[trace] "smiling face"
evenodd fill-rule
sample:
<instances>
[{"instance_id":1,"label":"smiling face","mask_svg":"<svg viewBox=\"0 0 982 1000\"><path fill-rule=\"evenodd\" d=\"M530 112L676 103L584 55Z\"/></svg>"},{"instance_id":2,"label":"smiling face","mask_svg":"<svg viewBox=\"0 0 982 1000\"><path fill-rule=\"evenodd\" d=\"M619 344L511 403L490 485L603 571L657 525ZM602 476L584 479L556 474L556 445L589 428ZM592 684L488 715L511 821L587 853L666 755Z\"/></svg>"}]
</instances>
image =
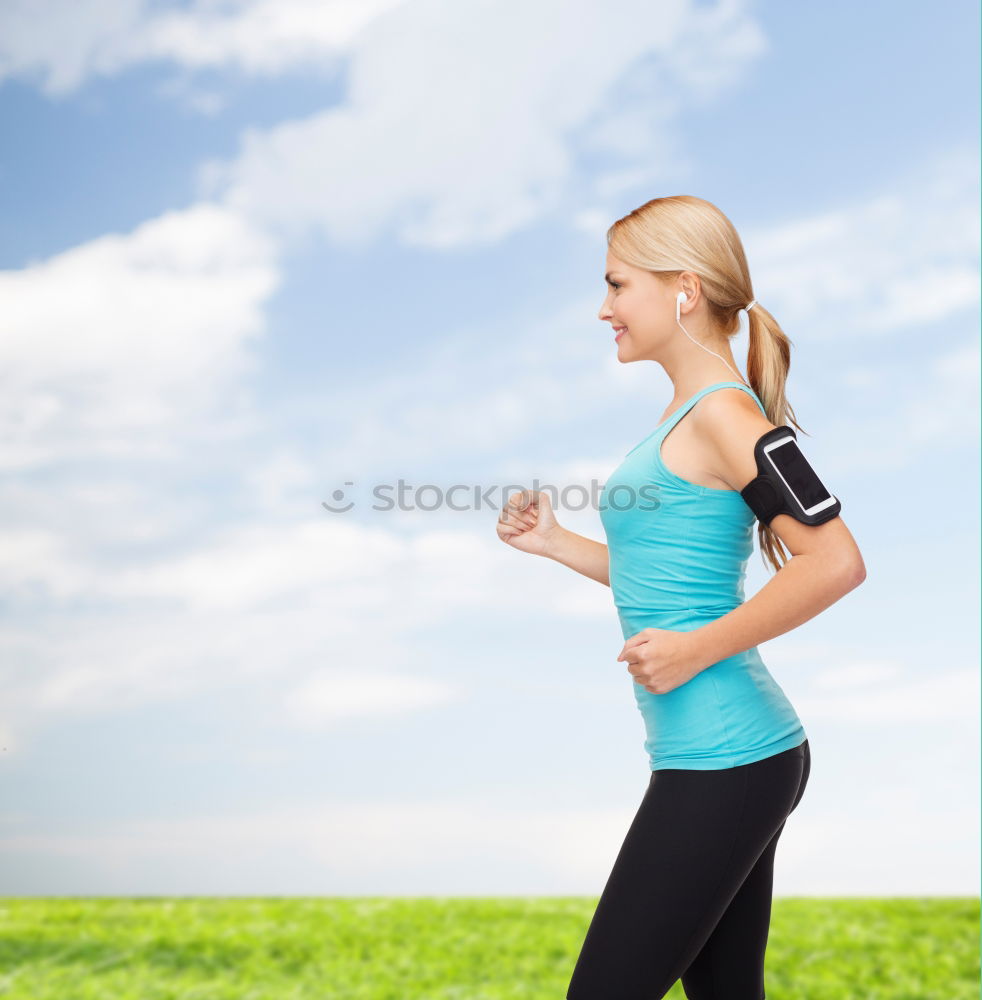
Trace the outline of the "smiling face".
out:
<instances>
[{"instance_id":1,"label":"smiling face","mask_svg":"<svg viewBox=\"0 0 982 1000\"><path fill-rule=\"evenodd\" d=\"M652 273L621 261L608 251L605 278L609 289L598 315L600 320L611 324L617 339L618 359L625 362L645 359L656 360L664 343L678 331L675 316L675 297L682 288L681 277L668 281Z\"/></svg>"}]
</instances>

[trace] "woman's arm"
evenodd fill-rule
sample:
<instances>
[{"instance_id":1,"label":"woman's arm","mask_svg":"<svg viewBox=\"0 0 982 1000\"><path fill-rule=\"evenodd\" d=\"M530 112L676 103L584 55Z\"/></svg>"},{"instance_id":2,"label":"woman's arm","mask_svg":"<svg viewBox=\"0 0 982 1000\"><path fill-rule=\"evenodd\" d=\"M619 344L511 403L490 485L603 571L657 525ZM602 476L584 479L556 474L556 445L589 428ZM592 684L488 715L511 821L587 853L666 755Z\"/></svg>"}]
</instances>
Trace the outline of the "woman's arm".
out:
<instances>
[{"instance_id":1,"label":"woman's arm","mask_svg":"<svg viewBox=\"0 0 982 1000\"><path fill-rule=\"evenodd\" d=\"M779 514L770 521L770 526L792 556L752 599L725 615L690 633L695 657L703 668L785 633L816 616L865 580L866 570L859 548L840 515L818 525L806 525L788 514ZM757 475L754 446L762 435L774 427L745 393L722 391L711 394L700 402L712 404L699 412L699 426L714 455L713 471L733 489L740 490Z\"/></svg>"},{"instance_id":2,"label":"woman's arm","mask_svg":"<svg viewBox=\"0 0 982 1000\"><path fill-rule=\"evenodd\" d=\"M546 556L600 583L609 586L609 555L607 545L578 534L557 524L549 533L543 553Z\"/></svg>"},{"instance_id":3,"label":"woman's arm","mask_svg":"<svg viewBox=\"0 0 982 1000\"><path fill-rule=\"evenodd\" d=\"M813 618L863 582L866 576L865 567L851 534L839 516L817 526L805 525L786 514L779 514L769 524L793 555L756 595L730 612L690 633L694 655L701 669L783 634Z\"/></svg>"}]
</instances>

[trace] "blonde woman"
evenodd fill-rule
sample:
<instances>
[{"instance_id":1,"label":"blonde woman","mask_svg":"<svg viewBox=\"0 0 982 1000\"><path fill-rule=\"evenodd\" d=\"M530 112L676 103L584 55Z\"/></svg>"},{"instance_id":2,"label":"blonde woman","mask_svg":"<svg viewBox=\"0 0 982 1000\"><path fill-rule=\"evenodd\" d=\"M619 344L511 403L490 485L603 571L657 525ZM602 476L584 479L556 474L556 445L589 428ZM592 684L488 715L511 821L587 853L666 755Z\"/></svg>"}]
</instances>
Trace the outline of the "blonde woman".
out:
<instances>
[{"instance_id":1,"label":"blonde woman","mask_svg":"<svg viewBox=\"0 0 982 1000\"><path fill-rule=\"evenodd\" d=\"M646 731L651 778L596 908L569 984L567 1000L659 1000L680 979L689 1000L761 1000L764 996L764 960L770 921L775 850L788 816L800 802L810 774L810 744L795 709L760 657L757 646L810 620L865 580L865 567L857 545L836 508L822 523L806 523L787 512L765 517L756 524L760 548L776 574L747 602L742 588L757 518L743 491L759 474L754 447L764 434L797 423L784 393L791 343L773 316L755 300L742 242L728 218L715 205L694 196L654 198L618 221L608 230L607 293L598 317L612 327L620 362L655 361L673 382L674 395L657 427L627 454L605 483L599 502L606 546L560 526L545 491L521 491L510 496L498 520L498 537L520 551L547 556L611 588L625 642L616 659L627 666ZM741 377L729 347L743 309L749 321L748 380Z\"/></svg>"}]
</instances>

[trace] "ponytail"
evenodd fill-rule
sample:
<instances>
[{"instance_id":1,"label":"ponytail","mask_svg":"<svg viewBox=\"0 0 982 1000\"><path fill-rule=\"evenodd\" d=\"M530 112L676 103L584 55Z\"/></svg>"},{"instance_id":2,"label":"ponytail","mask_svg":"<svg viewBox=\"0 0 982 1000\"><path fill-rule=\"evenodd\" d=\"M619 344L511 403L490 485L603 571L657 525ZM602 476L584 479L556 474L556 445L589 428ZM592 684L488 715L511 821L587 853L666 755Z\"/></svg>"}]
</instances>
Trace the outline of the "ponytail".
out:
<instances>
[{"instance_id":1,"label":"ponytail","mask_svg":"<svg viewBox=\"0 0 982 1000\"><path fill-rule=\"evenodd\" d=\"M793 426L802 433L806 433L797 422L792 408L784 392L789 369L792 342L770 312L757 303L748 312L749 342L747 362L747 375L749 383L763 405L769 421L776 426L783 425ZM780 569L790 556L780 539L769 525L758 521L758 539L762 558L770 562L775 571Z\"/></svg>"}]
</instances>

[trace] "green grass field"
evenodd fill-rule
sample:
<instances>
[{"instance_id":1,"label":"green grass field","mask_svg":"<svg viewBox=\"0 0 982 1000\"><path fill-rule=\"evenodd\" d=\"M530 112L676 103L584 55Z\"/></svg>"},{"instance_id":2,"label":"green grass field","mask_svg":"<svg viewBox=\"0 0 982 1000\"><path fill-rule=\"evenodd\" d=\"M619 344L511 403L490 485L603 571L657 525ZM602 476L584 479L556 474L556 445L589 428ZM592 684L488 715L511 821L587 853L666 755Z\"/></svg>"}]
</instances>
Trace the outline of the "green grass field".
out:
<instances>
[{"instance_id":1,"label":"green grass field","mask_svg":"<svg viewBox=\"0 0 982 1000\"><path fill-rule=\"evenodd\" d=\"M348 998L352 1000L564 1000L571 972L597 900L582 898L266 898L8 898L0 900L0 996L18 1000L158 1000ZM767 958L767 1000L955 1000L980 997L978 898L819 899L778 897L774 902ZM680 983L667 996L685 998Z\"/></svg>"}]
</instances>

